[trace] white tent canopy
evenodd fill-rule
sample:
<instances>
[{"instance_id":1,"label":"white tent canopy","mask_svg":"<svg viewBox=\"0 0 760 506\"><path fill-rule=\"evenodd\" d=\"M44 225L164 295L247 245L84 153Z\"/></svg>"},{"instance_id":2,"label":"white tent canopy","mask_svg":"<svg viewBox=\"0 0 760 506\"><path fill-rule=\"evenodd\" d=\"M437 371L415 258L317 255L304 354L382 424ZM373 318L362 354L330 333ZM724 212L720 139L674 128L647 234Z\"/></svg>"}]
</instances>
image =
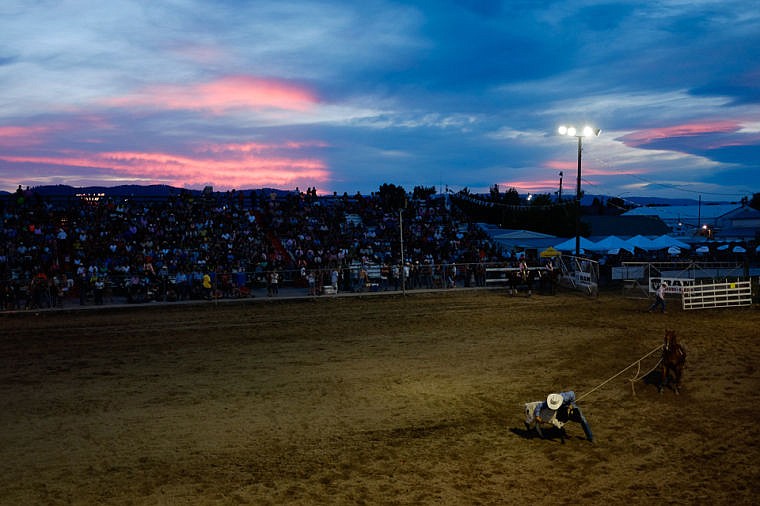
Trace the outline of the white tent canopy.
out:
<instances>
[{"instance_id":1,"label":"white tent canopy","mask_svg":"<svg viewBox=\"0 0 760 506\"><path fill-rule=\"evenodd\" d=\"M681 249L690 249L689 244L683 242L666 234L652 240L652 245L653 249L663 249L675 246Z\"/></svg>"},{"instance_id":2,"label":"white tent canopy","mask_svg":"<svg viewBox=\"0 0 760 506\"><path fill-rule=\"evenodd\" d=\"M499 234L494 234L493 237L495 239L518 239L522 240L527 239L550 239L556 237L551 235L532 231L524 230L509 230Z\"/></svg>"},{"instance_id":3,"label":"white tent canopy","mask_svg":"<svg viewBox=\"0 0 760 506\"><path fill-rule=\"evenodd\" d=\"M593 247L587 248L593 251L608 251L616 249L619 250L623 249L633 253L634 248L631 244L617 236L611 235L599 241Z\"/></svg>"},{"instance_id":4,"label":"white tent canopy","mask_svg":"<svg viewBox=\"0 0 760 506\"><path fill-rule=\"evenodd\" d=\"M576 238L571 238L563 242L554 246L554 248L560 251L567 251L574 252L576 244ZM595 248L595 243L583 237L580 237L580 246L582 249L591 251Z\"/></svg>"},{"instance_id":5,"label":"white tent canopy","mask_svg":"<svg viewBox=\"0 0 760 506\"><path fill-rule=\"evenodd\" d=\"M634 247L642 249L648 251L658 249L656 245L653 245L652 240L642 235L637 235L626 240L627 243Z\"/></svg>"}]
</instances>

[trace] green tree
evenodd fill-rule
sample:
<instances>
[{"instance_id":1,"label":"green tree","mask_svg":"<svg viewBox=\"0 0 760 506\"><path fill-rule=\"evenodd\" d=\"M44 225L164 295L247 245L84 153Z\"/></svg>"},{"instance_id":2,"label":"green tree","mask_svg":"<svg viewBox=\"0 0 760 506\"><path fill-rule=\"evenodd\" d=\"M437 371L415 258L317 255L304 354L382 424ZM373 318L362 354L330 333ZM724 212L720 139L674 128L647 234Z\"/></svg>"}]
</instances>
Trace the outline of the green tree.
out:
<instances>
[{"instance_id":1,"label":"green tree","mask_svg":"<svg viewBox=\"0 0 760 506\"><path fill-rule=\"evenodd\" d=\"M754 208L752 209L760 210L760 193L754 193L752 197L749 202L749 207Z\"/></svg>"},{"instance_id":2,"label":"green tree","mask_svg":"<svg viewBox=\"0 0 760 506\"><path fill-rule=\"evenodd\" d=\"M406 207L406 200L407 196L403 187L392 184L385 183L379 187L378 194L381 202L381 206L384 210L389 211L397 210Z\"/></svg>"},{"instance_id":3,"label":"green tree","mask_svg":"<svg viewBox=\"0 0 760 506\"><path fill-rule=\"evenodd\" d=\"M538 206L549 206L553 205L553 201L550 194L537 194L532 197L531 202L531 206L537 207Z\"/></svg>"},{"instance_id":4,"label":"green tree","mask_svg":"<svg viewBox=\"0 0 760 506\"><path fill-rule=\"evenodd\" d=\"M504 195L503 199L502 199L505 204L510 205L521 205L521 199L519 194L515 188L510 188Z\"/></svg>"},{"instance_id":5,"label":"green tree","mask_svg":"<svg viewBox=\"0 0 760 506\"><path fill-rule=\"evenodd\" d=\"M412 198L416 200L426 200L437 193L434 186L431 187L415 186L412 194Z\"/></svg>"}]
</instances>

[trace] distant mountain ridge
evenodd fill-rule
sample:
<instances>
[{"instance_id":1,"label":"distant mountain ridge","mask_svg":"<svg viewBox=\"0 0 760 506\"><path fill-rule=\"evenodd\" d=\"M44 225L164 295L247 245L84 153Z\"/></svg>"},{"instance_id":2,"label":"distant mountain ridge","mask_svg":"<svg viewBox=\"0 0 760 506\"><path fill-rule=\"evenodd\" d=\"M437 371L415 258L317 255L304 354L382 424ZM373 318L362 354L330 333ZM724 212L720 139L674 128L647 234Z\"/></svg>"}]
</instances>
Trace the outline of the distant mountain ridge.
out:
<instances>
[{"instance_id":1,"label":"distant mountain ridge","mask_svg":"<svg viewBox=\"0 0 760 506\"><path fill-rule=\"evenodd\" d=\"M177 194L182 190L166 185L122 185L111 187L98 186L78 187L74 187L66 185L47 185L43 186L31 187L30 190L40 195L47 196L72 196L82 193L93 194L102 193L107 195L120 196L138 195L143 196L149 195L154 196L165 196ZM3 191L3 195L11 193Z\"/></svg>"},{"instance_id":2,"label":"distant mountain ridge","mask_svg":"<svg viewBox=\"0 0 760 506\"><path fill-rule=\"evenodd\" d=\"M162 197L180 194L182 192L188 192L194 195L200 195L205 190L191 190L165 185L119 185L110 187L100 186L76 187L65 185L49 185L33 187L30 189L42 196L55 196L59 197L72 196L81 193L100 193L111 196ZM625 197L626 202L642 206L661 205L666 206L681 206L696 205L700 202L696 199L649 197L642 196L640 197ZM594 198L607 200L614 197L603 195L596 195L586 194L581 201L584 206L591 205ZM267 188L237 190L246 193L253 191L286 194L293 190L286 190ZM0 190L0 195L11 195L11 192ZM702 201L703 205L729 202L710 202ZM225 193L225 191L214 193Z\"/></svg>"},{"instance_id":3,"label":"distant mountain ridge","mask_svg":"<svg viewBox=\"0 0 760 506\"><path fill-rule=\"evenodd\" d=\"M699 201L695 199L690 199L676 198L672 199L657 197L626 197L625 201L637 204L642 206L657 205L685 206L692 205L698 205ZM708 204L708 202L704 202L702 204ZM717 202L709 202L710 203L719 203Z\"/></svg>"},{"instance_id":4,"label":"distant mountain ridge","mask_svg":"<svg viewBox=\"0 0 760 506\"><path fill-rule=\"evenodd\" d=\"M99 186L75 187L64 185L47 185L43 186L30 187L30 190L42 196L52 196L59 197L74 196L78 194L103 194L109 196L166 197L179 194L185 192L195 195L199 195L203 194L205 190L198 190L179 188L167 185L119 185L111 187ZM290 191L266 188L254 189L260 192L290 193ZM0 190L0 195L10 195L14 192L9 192ZM237 191L247 192L254 191L253 189L239 190ZM217 193L226 193L226 191L222 191Z\"/></svg>"}]
</instances>

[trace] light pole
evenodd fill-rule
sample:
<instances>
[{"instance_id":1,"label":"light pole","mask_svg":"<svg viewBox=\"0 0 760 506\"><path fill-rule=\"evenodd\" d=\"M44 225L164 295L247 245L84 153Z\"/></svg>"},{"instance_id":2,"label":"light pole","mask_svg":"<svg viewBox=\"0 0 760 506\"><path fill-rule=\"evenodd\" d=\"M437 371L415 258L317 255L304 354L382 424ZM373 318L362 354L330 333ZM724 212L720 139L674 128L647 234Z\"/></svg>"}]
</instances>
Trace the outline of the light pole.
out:
<instances>
[{"instance_id":1,"label":"light pole","mask_svg":"<svg viewBox=\"0 0 760 506\"><path fill-rule=\"evenodd\" d=\"M582 157L582 139L585 137L593 137L597 136L601 133L601 129L585 126L579 133L574 126L566 126L562 125L558 129L559 134L577 138L577 176L576 199L576 228L575 255L580 256L580 241L581 187Z\"/></svg>"},{"instance_id":2,"label":"light pole","mask_svg":"<svg viewBox=\"0 0 760 506\"><path fill-rule=\"evenodd\" d=\"M402 293L405 297L406 293L405 287L406 281L405 271L404 268L405 264L404 253L403 226L403 218L402 213L403 209L399 209L399 225L400 247L400 256L401 260L400 267L400 273L401 279Z\"/></svg>"}]
</instances>

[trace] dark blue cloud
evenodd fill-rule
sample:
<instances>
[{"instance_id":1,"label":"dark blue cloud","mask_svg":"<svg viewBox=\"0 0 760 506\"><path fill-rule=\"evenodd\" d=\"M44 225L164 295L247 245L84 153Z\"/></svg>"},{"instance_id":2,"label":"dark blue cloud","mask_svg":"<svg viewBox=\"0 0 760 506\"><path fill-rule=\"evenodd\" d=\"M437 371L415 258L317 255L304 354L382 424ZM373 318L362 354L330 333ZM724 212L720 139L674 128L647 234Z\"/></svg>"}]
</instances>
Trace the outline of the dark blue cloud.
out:
<instances>
[{"instance_id":1,"label":"dark blue cloud","mask_svg":"<svg viewBox=\"0 0 760 506\"><path fill-rule=\"evenodd\" d=\"M575 41L567 39L566 34L552 36L552 27L537 21L526 5L498 2L457 1L436 3L425 2L420 9L419 46L399 55L403 65L367 69L358 76L361 83L382 81L383 86L404 91L421 89L433 95L444 92L459 93L476 92L504 83L543 78L571 68L572 60L567 58L569 44L571 48ZM530 29L524 29L530 23L535 25Z\"/></svg>"},{"instance_id":2,"label":"dark blue cloud","mask_svg":"<svg viewBox=\"0 0 760 506\"><path fill-rule=\"evenodd\" d=\"M568 32L572 30L579 32L589 31L594 32L609 32L618 28L635 13L636 9L635 5L620 3L616 3L598 4L580 8L576 14L566 20L565 24ZM599 39L600 44L604 44L604 39Z\"/></svg>"},{"instance_id":3,"label":"dark blue cloud","mask_svg":"<svg viewBox=\"0 0 760 506\"><path fill-rule=\"evenodd\" d=\"M753 104L760 104L760 87L751 83L744 85L739 85L723 82L713 82L703 86L695 87L691 91L694 95L703 96L719 96L730 97L730 102L726 105L733 106L737 106Z\"/></svg>"},{"instance_id":4,"label":"dark blue cloud","mask_svg":"<svg viewBox=\"0 0 760 506\"><path fill-rule=\"evenodd\" d=\"M703 155L721 163L736 164L746 164L747 160L760 160L760 145L744 145L740 146L728 146L703 152ZM758 170L755 168L746 168L739 171L745 173L749 170Z\"/></svg>"},{"instance_id":5,"label":"dark blue cloud","mask_svg":"<svg viewBox=\"0 0 760 506\"><path fill-rule=\"evenodd\" d=\"M466 10L481 16L495 16L501 14L504 8L503 4L506 3L501 0L454 0L452 4L460 6Z\"/></svg>"}]
</instances>

